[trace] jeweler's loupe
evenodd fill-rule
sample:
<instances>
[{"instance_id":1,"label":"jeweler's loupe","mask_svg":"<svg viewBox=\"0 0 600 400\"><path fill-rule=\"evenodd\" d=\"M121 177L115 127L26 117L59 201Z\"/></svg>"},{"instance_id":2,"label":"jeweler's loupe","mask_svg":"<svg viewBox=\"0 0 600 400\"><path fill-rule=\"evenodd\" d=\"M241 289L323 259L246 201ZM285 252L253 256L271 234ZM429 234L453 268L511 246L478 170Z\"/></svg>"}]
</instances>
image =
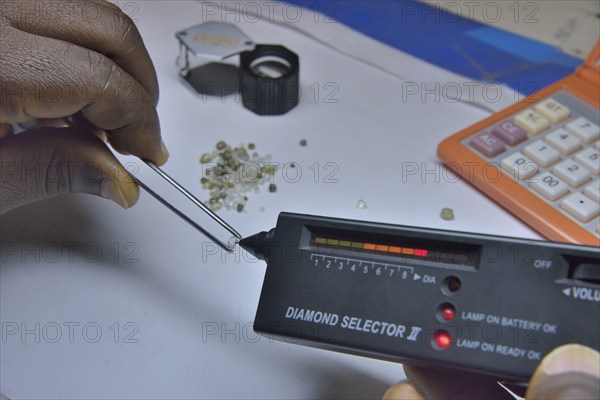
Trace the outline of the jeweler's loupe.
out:
<instances>
[{"instance_id":1,"label":"jeweler's loupe","mask_svg":"<svg viewBox=\"0 0 600 400\"><path fill-rule=\"evenodd\" d=\"M243 106L259 115L279 115L284 114L296 106L299 99L299 58L295 53L281 45L256 44L235 25L221 22L206 22L175 33L180 45L180 54L177 60L181 76L193 90L202 95L224 96L240 92ZM239 54L239 65L222 61ZM196 66L191 65L190 54L200 59Z\"/></svg>"}]
</instances>

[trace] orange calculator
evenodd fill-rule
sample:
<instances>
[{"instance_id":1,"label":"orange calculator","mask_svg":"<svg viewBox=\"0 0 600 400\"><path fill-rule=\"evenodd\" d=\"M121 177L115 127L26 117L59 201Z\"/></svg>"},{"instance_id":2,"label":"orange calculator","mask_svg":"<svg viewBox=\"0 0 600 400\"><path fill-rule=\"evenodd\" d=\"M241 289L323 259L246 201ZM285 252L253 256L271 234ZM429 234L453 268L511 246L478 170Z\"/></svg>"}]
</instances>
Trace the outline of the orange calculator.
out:
<instances>
[{"instance_id":1,"label":"orange calculator","mask_svg":"<svg viewBox=\"0 0 600 400\"><path fill-rule=\"evenodd\" d=\"M444 140L438 147L438 156L451 169L548 239L556 241L599 246L600 239L600 40L585 62L571 75L547 87L517 103Z\"/></svg>"}]
</instances>

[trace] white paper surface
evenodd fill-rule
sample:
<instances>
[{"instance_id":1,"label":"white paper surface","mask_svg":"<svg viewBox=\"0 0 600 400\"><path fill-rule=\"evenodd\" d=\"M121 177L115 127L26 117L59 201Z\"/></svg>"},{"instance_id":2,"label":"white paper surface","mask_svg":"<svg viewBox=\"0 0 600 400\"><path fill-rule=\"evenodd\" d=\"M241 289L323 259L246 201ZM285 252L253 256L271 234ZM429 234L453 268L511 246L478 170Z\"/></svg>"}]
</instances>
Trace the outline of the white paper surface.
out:
<instances>
[{"instance_id":1,"label":"white paper surface","mask_svg":"<svg viewBox=\"0 0 600 400\"><path fill-rule=\"evenodd\" d=\"M272 341L255 335L251 328L266 266L239 251L226 255L149 196L143 192L138 205L125 211L108 201L84 195L61 197L24 207L1 217L2 263L0 270L0 319L3 325L0 359L0 392L11 398L119 399L186 398L380 398L386 388L404 378L401 365ZM294 161L301 174L297 179L290 169L281 168L275 178L278 192L250 193L246 212L220 211L221 215L245 236L274 227L279 211L290 211L419 226L533 238L538 236L474 189L444 170L436 157L436 146L443 138L486 116L481 109L456 102L401 99L402 80L336 52L293 29L278 24L241 18L238 26L258 43L281 43L301 56L301 104L283 117L260 117L248 111L233 97L223 100L196 96L180 81L175 63L179 47L173 33L203 21L203 5L195 2L167 1L136 1L135 19L157 68L161 90L159 109L164 139L172 155L164 170L204 201L209 196L198 184L203 170L197 159L222 139L233 145L254 142L260 154L270 154L283 165ZM442 207L454 208L455 221L443 221L439 215ZM369 205L364 211L355 207L360 198ZM300 139L307 139L307 147L299 146Z\"/></svg>"}]
</instances>

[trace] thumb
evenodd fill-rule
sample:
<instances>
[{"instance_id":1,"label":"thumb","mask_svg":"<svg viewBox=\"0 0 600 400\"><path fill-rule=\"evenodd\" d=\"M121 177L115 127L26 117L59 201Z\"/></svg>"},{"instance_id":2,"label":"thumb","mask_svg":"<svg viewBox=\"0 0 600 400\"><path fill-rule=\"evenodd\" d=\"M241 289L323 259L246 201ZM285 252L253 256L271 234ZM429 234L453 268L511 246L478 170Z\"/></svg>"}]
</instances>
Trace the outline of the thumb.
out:
<instances>
[{"instance_id":1,"label":"thumb","mask_svg":"<svg viewBox=\"0 0 600 400\"><path fill-rule=\"evenodd\" d=\"M39 128L4 138L0 142L0 214L19 206L45 198L68 193L86 193L103 196L112 200L126 209L135 204L139 196L139 189L137 185L103 142L92 133L77 127L67 128Z\"/></svg>"},{"instance_id":2,"label":"thumb","mask_svg":"<svg viewBox=\"0 0 600 400\"><path fill-rule=\"evenodd\" d=\"M406 380L393 386L386 391L383 396L382 400L425 400L422 396L413 385L410 381Z\"/></svg>"},{"instance_id":3,"label":"thumb","mask_svg":"<svg viewBox=\"0 0 600 400\"><path fill-rule=\"evenodd\" d=\"M536 370L530 382L526 396L527 400L540 399L600 399L600 353L590 348L575 344L570 344L556 348L546 356Z\"/></svg>"}]
</instances>

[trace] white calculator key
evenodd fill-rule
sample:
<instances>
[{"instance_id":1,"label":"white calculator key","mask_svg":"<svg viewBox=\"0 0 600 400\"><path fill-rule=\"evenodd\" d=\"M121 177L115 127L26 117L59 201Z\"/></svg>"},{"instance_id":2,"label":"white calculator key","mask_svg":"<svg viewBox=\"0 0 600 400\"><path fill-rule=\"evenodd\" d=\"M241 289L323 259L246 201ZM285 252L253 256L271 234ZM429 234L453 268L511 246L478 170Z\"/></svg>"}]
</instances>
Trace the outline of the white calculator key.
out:
<instances>
[{"instance_id":1,"label":"white calculator key","mask_svg":"<svg viewBox=\"0 0 600 400\"><path fill-rule=\"evenodd\" d=\"M555 163L560 160L560 153L549 145L542 141L543 140L539 140L527 146L523 150L524 154L535 162L542 167L546 167Z\"/></svg>"},{"instance_id":2,"label":"white calculator key","mask_svg":"<svg viewBox=\"0 0 600 400\"><path fill-rule=\"evenodd\" d=\"M563 196L569 192L569 189L567 185L555 176L549 172L544 172L533 179L535 182L531 184L534 190L535 190L551 201L553 201Z\"/></svg>"},{"instance_id":3,"label":"white calculator key","mask_svg":"<svg viewBox=\"0 0 600 400\"><path fill-rule=\"evenodd\" d=\"M578 136L582 140L587 143L590 143L600 137L600 127L592 123L588 120L583 117L579 117L565 126L571 132Z\"/></svg>"},{"instance_id":4,"label":"white calculator key","mask_svg":"<svg viewBox=\"0 0 600 400\"><path fill-rule=\"evenodd\" d=\"M584 192L587 196L596 201L600 203L600 179L599 181L598 179L593 182L589 184L584 188Z\"/></svg>"},{"instance_id":5,"label":"white calculator key","mask_svg":"<svg viewBox=\"0 0 600 400\"><path fill-rule=\"evenodd\" d=\"M519 152L515 152L501 161L502 167L508 172L516 179L522 181L533 175L538 172L538 168L537 164Z\"/></svg>"},{"instance_id":6,"label":"white calculator key","mask_svg":"<svg viewBox=\"0 0 600 400\"><path fill-rule=\"evenodd\" d=\"M585 168L576 162L570 159L567 159L556 165L553 169L553 173L564 180L570 185L574 187L577 187L581 185L591 179L591 175L589 171Z\"/></svg>"},{"instance_id":7,"label":"white calculator key","mask_svg":"<svg viewBox=\"0 0 600 400\"><path fill-rule=\"evenodd\" d=\"M548 120L538 113L531 109L529 109L517 114L514 118L514 123L532 135L536 135L545 130L551 125Z\"/></svg>"},{"instance_id":8,"label":"white calculator key","mask_svg":"<svg viewBox=\"0 0 600 400\"><path fill-rule=\"evenodd\" d=\"M550 144L556 148L562 153L566 155L571 153L576 150L580 148L582 144L580 140L573 134L569 132L562 128L560 128L548 134L545 138L546 142Z\"/></svg>"},{"instance_id":9,"label":"white calculator key","mask_svg":"<svg viewBox=\"0 0 600 400\"><path fill-rule=\"evenodd\" d=\"M561 207L576 218L582 222L588 222L600 212L600 206L598 203L578 192L575 192L566 197L561 203Z\"/></svg>"},{"instance_id":10,"label":"white calculator key","mask_svg":"<svg viewBox=\"0 0 600 400\"><path fill-rule=\"evenodd\" d=\"M593 174L598 175L600 172L600 153L592 148L586 148L575 155L575 160L581 164L593 173Z\"/></svg>"},{"instance_id":11,"label":"white calculator key","mask_svg":"<svg viewBox=\"0 0 600 400\"><path fill-rule=\"evenodd\" d=\"M552 98L547 99L542 101L535 106L535 110L551 121L553 124L557 124L570 116L570 110L566 107Z\"/></svg>"}]
</instances>

